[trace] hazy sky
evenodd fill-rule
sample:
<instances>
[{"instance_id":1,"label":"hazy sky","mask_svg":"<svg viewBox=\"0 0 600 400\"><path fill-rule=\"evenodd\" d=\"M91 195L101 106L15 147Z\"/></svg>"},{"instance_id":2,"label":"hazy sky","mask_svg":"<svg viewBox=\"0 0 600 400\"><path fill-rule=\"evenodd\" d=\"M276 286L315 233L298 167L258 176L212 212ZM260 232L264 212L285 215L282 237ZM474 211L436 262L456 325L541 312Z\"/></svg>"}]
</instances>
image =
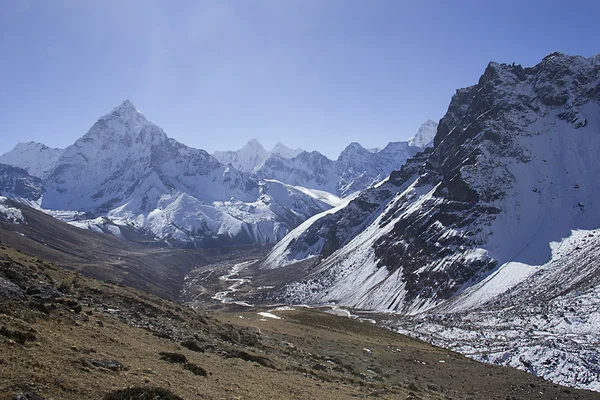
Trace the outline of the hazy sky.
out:
<instances>
[{"instance_id":1,"label":"hazy sky","mask_svg":"<svg viewBox=\"0 0 600 400\"><path fill-rule=\"evenodd\" d=\"M280 140L288 146L320 151L333 158L349 143L356 140L368 148L411 137L425 119L441 119L456 88L474 85L490 60L532 66L552 51L591 56L600 52L599 1L388 0L302 0L170 1L0 0L0 155L21 141L39 141L53 147L65 147L86 133L96 120L127 97L150 119L172 137L188 145L208 150L241 148L250 138L256 138L268 149Z\"/></svg>"}]
</instances>

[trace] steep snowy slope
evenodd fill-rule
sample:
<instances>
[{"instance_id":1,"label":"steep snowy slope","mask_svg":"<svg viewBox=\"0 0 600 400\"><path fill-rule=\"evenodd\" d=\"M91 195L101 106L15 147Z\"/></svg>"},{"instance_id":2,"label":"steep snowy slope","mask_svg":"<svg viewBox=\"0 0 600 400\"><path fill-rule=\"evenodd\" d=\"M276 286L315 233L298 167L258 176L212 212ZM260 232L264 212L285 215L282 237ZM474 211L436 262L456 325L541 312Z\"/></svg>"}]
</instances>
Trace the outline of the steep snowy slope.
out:
<instances>
[{"instance_id":1,"label":"steep snowy slope","mask_svg":"<svg viewBox=\"0 0 600 400\"><path fill-rule=\"evenodd\" d=\"M14 149L0 156L0 163L6 164L21 168L25 170L31 175L40 178L44 178L54 167L63 151L62 149L58 149L50 148L40 143L31 142L17 144Z\"/></svg>"},{"instance_id":2,"label":"steep snowy slope","mask_svg":"<svg viewBox=\"0 0 600 400\"><path fill-rule=\"evenodd\" d=\"M502 270L448 302L423 314L402 317L399 321L390 322L390 327L445 347L458 351L481 361L515 367L564 385L600 391L600 376L598 343L600 343L600 269L598 263L600 256L600 230L577 230L563 241L551 243L552 259L547 263L538 267L531 276L505 291L507 281L514 278ZM476 303L478 307L469 307L469 303Z\"/></svg>"},{"instance_id":3,"label":"steep snowy slope","mask_svg":"<svg viewBox=\"0 0 600 400\"><path fill-rule=\"evenodd\" d=\"M261 183L252 176L229 166L225 166L203 150L192 149L170 138L158 127L147 120L127 99L108 114L100 118L85 135L63 151L44 181L44 197L41 188L36 199L42 208L52 215L64 219L77 226L95 230L108 230L119 236L119 226L127 226L173 244L191 246L213 244L264 242L275 242L285 235L288 231L312 215L330 208L329 204L316 196L279 183ZM18 197L29 180L15 175L15 171L27 176L26 171L13 168L4 178L7 196ZM32 181L39 186L39 179ZM93 218L82 219L87 215Z\"/></svg>"},{"instance_id":4,"label":"steep snowy slope","mask_svg":"<svg viewBox=\"0 0 600 400\"><path fill-rule=\"evenodd\" d=\"M334 301L353 307L410 313L427 310L463 292L490 275L510 271L503 290L525 279L551 258L550 243L569 238L572 229L592 229L600 227L600 206L596 204L600 189L600 163L596 156L600 150L600 58L570 57L555 52L533 68L490 63L477 85L457 91L437 131L434 148L414 158L378 187L364 191L346 206L334 213L314 218L315 222L291 233L297 239L277 246L263 264L264 268L278 267L309 256L319 256L317 271L302 281L290 285L279 297L292 301L325 302Z\"/></svg>"}]
</instances>

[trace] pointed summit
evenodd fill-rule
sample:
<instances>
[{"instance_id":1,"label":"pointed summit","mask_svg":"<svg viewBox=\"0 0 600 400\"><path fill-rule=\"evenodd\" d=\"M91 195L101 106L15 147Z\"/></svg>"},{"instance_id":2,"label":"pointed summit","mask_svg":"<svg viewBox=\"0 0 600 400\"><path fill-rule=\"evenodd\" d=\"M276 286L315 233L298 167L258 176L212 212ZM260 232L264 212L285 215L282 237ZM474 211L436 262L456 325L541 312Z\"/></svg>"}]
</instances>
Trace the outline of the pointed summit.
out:
<instances>
[{"instance_id":1,"label":"pointed summit","mask_svg":"<svg viewBox=\"0 0 600 400\"><path fill-rule=\"evenodd\" d=\"M301 149L292 149L286 146L280 142L278 142L268 154L272 154L280 156L284 158L293 158L300 154L301 153L305 151Z\"/></svg>"},{"instance_id":2,"label":"pointed summit","mask_svg":"<svg viewBox=\"0 0 600 400\"><path fill-rule=\"evenodd\" d=\"M119 107L126 108L131 108L136 109L134 105L129 99L125 99L120 105Z\"/></svg>"},{"instance_id":3,"label":"pointed summit","mask_svg":"<svg viewBox=\"0 0 600 400\"><path fill-rule=\"evenodd\" d=\"M253 149L259 153L266 153L266 151L259 141L258 140L253 138L241 149Z\"/></svg>"},{"instance_id":4,"label":"pointed summit","mask_svg":"<svg viewBox=\"0 0 600 400\"><path fill-rule=\"evenodd\" d=\"M421 125L418 131L413 138L409 139L409 145L424 148L429 147L433 144L433 140L437 131L438 123L430 119Z\"/></svg>"},{"instance_id":5,"label":"pointed summit","mask_svg":"<svg viewBox=\"0 0 600 400\"><path fill-rule=\"evenodd\" d=\"M146 118L142 114L129 99L125 99L121 104L116 107L109 113L99 119L111 119L115 118L120 119L124 123L135 121L139 123L142 122L147 122Z\"/></svg>"},{"instance_id":6,"label":"pointed summit","mask_svg":"<svg viewBox=\"0 0 600 400\"><path fill-rule=\"evenodd\" d=\"M112 136L137 136L142 128L151 124L139 110L134 105L130 100L126 99L109 113L99 118L98 122L90 130L85 136L110 134Z\"/></svg>"}]
</instances>

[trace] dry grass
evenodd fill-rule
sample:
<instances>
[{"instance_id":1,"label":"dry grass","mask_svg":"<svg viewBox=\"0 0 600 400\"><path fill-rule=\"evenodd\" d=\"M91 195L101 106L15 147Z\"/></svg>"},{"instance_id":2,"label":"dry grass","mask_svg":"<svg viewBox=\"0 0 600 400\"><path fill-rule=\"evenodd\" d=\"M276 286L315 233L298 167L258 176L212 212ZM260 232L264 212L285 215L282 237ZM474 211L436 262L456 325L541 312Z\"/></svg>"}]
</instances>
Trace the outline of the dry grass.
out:
<instances>
[{"instance_id":1,"label":"dry grass","mask_svg":"<svg viewBox=\"0 0 600 400\"><path fill-rule=\"evenodd\" d=\"M62 300L51 303L47 314L29 303L0 298L0 327L4 327L6 335L0 335L0 399L9 398L15 393L34 392L46 399L101 399L114 391L130 388L163 388L184 399L355 399L360 398L409 399L599 399L600 394L561 388L516 370L480 364L448 351L364 323L311 310L281 311L282 320L264 320L254 312L241 314L197 312L137 290L96 281L0 246L0 276L12 275L14 282L29 285L40 282L55 288L62 287ZM176 353L180 362L170 363L162 353ZM18 340L19 332L29 334L29 340ZM82 310L76 313L72 300L81 305Z\"/></svg>"}]
</instances>

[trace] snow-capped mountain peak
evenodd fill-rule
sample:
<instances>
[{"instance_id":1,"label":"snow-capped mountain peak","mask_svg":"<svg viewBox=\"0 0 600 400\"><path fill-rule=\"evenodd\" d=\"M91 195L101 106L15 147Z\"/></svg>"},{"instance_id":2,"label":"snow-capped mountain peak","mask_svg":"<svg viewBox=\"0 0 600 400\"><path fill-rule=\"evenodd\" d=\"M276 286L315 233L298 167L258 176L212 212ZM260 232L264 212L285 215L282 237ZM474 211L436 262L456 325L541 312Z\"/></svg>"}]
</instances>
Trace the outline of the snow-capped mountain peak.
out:
<instances>
[{"instance_id":1,"label":"snow-capped mountain peak","mask_svg":"<svg viewBox=\"0 0 600 400\"><path fill-rule=\"evenodd\" d=\"M347 153L362 152L365 151L371 153L370 151L366 149L361 145L357 142L352 142L342 151L342 155L343 153Z\"/></svg>"},{"instance_id":2,"label":"snow-capped mountain peak","mask_svg":"<svg viewBox=\"0 0 600 400\"><path fill-rule=\"evenodd\" d=\"M117 106L111 110L112 111L99 119L108 117L121 116L127 116L131 117L132 116L142 115L142 114L129 99L125 99L124 101Z\"/></svg>"},{"instance_id":3,"label":"snow-capped mountain peak","mask_svg":"<svg viewBox=\"0 0 600 400\"><path fill-rule=\"evenodd\" d=\"M261 157L262 157L266 156L267 152L266 150L259 141L255 139L251 139L247 144L240 149L240 152L246 153L250 156L254 156L255 155Z\"/></svg>"},{"instance_id":4,"label":"snow-capped mountain peak","mask_svg":"<svg viewBox=\"0 0 600 400\"><path fill-rule=\"evenodd\" d=\"M295 157L304 151L305 150L299 149L292 149L286 146L280 142L278 142L268 154L272 154L280 156L284 158L291 158Z\"/></svg>"},{"instance_id":5,"label":"snow-capped mountain peak","mask_svg":"<svg viewBox=\"0 0 600 400\"><path fill-rule=\"evenodd\" d=\"M106 131L108 129L113 135L117 135L121 137L126 136L137 136L144 126L151 124L139 110L135 107L131 101L126 99L120 105L116 107L109 113L99 118L98 122L94 125L88 134L93 134L97 131ZM93 129L98 125L99 125L97 130Z\"/></svg>"},{"instance_id":6,"label":"snow-capped mountain peak","mask_svg":"<svg viewBox=\"0 0 600 400\"><path fill-rule=\"evenodd\" d=\"M398 171L393 172L384 184L365 190L342 210L317 220L302 232L294 232L298 239L286 248L276 248L273 253L280 260L274 266L316 255L321 257L318 269L322 274L289 289L286 293L295 298L304 290L302 301L330 301L355 307L407 313L423 312L458 296L494 272L501 278L509 274L511 278L494 282L505 291L551 259L551 243L560 243L574 231L600 228L600 208L597 203L600 171L598 130L600 70L594 59L553 54L534 67L490 63L477 84L457 91L437 131L434 148L416 155ZM425 130L431 132L435 123L427 123ZM322 285L317 291L313 284L317 278ZM469 306L480 305L474 300Z\"/></svg>"},{"instance_id":7,"label":"snow-capped mountain peak","mask_svg":"<svg viewBox=\"0 0 600 400\"><path fill-rule=\"evenodd\" d=\"M246 172L250 172L267 157L268 153L264 147L256 139L252 139L240 149L236 151L214 151L213 156L223 164L226 165L231 165L238 170Z\"/></svg>"},{"instance_id":8,"label":"snow-capped mountain peak","mask_svg":"<svg viewBox=\"0 0 600 400\"><path fill-rule=\"evenodd\" d=\"M62 149L57 149L48 147L44 144L30 141L26 143L18 143L14 149L0 156L0 163L6 164L21 168L25 170L32 176L43 178L50 172L55 165L63 151Z\"/></svg>"},{"instance_id":9,"label":"snow-capped mountain peak","mask_svg":"<svg viewBox=\"0 0 600 400\"><path fill-rule=\"evenodd\" d=\"M6 165L0 165L0 194L18 199L83 228L104 232L103 221L109 219L120 237L121 227L173 245L196 246L242 243L265 243L278 241L291 229L313 215L331 207L329 199L322 195L276 182L263 182L231 165L224 165L205 151L188 147L168 137L162 129L147 120L131 101L126 100L99 119L86 134L54 158L50 171L42 179L31 177L25 170ZM40 144L28 143L19 145L13 154L33 153L30 159L32 169L41 170L39 155L51 150ZM257 140L252 140L239 153L244 157L265 157L267 153Z\"/></svg>"},{"instance_id":10,"label":"snow-capped mountain peak","mask_svg":"<svg viewBox=\"0 0 600 400\"><path fill-rule=\"evenodd\" d=\"M430 119L421 125L414 137L409 140L409 145L424 148L429 147L433 144L433 140L437 131L438 123Z\"/></svg>"}]
</instances>

